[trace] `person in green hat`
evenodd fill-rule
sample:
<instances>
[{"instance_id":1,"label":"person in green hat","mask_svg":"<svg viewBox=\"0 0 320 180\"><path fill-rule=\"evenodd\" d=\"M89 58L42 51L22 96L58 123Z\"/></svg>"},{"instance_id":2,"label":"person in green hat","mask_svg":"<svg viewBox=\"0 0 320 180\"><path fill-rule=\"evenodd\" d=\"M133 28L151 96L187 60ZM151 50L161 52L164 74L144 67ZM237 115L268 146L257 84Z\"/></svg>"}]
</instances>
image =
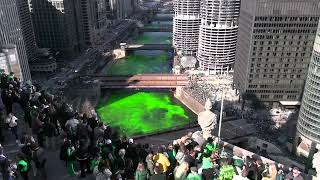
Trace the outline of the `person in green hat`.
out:
<instances>
[{"instance_id":1,"label":"person in green hat","mask_svg":"<svg viewBox=\"0 0 320 180\"><path fill-rule=\"evenodd\" d=\"M29 180L28 174L29 172L29 164L25 158L22 153L18 153L16 157L17 157L17 169L19 173L24 180Z\"/></svg>"},{"instance_id":2,"label":"person in green hat","mask_svg":"<svg viewBox=\"0 0 320 180\"><path fill-rule=\"evenodd\" d=\"M208 149L210 154L212 154L217 148L217 143L213 141L212 137L209 137L207 140L207 142L205 146L205 148L207 148Z\"/></svg>"}]
</instances>

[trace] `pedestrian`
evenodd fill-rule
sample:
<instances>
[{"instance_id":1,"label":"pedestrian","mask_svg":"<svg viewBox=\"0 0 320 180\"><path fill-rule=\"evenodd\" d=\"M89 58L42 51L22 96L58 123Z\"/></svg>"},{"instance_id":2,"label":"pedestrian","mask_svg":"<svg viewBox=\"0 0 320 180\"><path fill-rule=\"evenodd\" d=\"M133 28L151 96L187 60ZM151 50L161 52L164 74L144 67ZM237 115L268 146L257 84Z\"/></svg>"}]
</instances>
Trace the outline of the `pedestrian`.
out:
<instances>
[{"instance_id":1,"label":"pedestrian","mask_svg":"<svg viewBox=\"0 0 320 180\"><path fill-rule=\"evenodd\" d=\"M9 122L9 125L8 125L12 133L15 137L16 141L16 143L19 143L18 132L17 133L18 129L18 121L17 123L18 118L13 115L13 113L11 113L8 115L8 119L7 122Z\"/></svg>"},{"instance_id":2,"label":"pedestrian","mask_svg":"<svg viewBox=\"0 0 320 180\"><path fill-rule=\"evenodd\" d=\"M265 176L261 179L264 180L276 180L277 176L277 169L275 165L276 164L272 164L268 166L268 170L267 168L266 171L267 173L262 174Z\"/></svg>"},{"instance_id":3,"label":"pedestrian","mask_svg":"<svg viewBox=\"0 0 320 180\"><path fill-rule=\"evenodd\" d=\"M294 167L291 171L290 174L289 172L285 178L285 180L304 180L303 175L302 177L301 172L298 167Z\"/></svg>"},{"instance_id":4,"label":"pedestrian","mask_svg":"<svg viewBox=\"0 0 320 180\"><path fill-rule=\"evenodd\" d=\"M153 160L155 165L159 166L162 172L165 173L166 173L168 169L170 166L170 162L168 158L162 153L163 151L161 147L159 147L157 151L156 155L153 156Z\"/></svg>"},{"instance_id":5,"label":"pedestrian","mask_svg":"<svg viewBox=\"0 0 320 180\"><path fill-rule=\"evenodd\" d=\"M233 178L236 174L233 166L231 165L230 164L227 159L223 159L221 163L221 165L219 177L220 180L232 180Z\"/></svg>"},{"instance_id":6,"label":"pedestrian","mask_svg":"<svg viewBox=\"0 0 320 180\"><path fill-rule=\"evenodd\" d=\"M146 158L146 160L145 160L147 164L147 168L150 174L153 175L154 173L154 163L152 157L153 159L153 154L151 153L149 153Z\"/></svg>"},{"instance_id":7,"label":"pedestrian","mask_svg":"<svg viewBox=\"0 0 320 180\"><path fill-rule=\"evenodd\" d=\"M32 114L32 108L29 101L26 103L26 107L24 109L24 119L27 123L29 126L29 128L32 128L32 117L31 112Z\"/></svg>"},{"instance_id":8,"label":"pedestrian","mask_svg":"<svg viewBox=\"0 0 320 180\"><path fill-rule=\"evenodd\" d=\"M149 173L145 167L145 166L144 162L139 162L137 168L137 169L135 173L135 180L148 180L150 177Z\"/></svg>"},{"instance_id":9,"label":"pedestrian","mask_svg":"<svg viewBox=\"0 0 320 180\"><path fill-rule=\"evenodd\" d=\"M80 139L79 142L79 146L75 151L75 157L79 164L81 172L80 176L82 177L86 177L86 173L91 173L90 172L90 164L89 160L88 143L86 139ZM86 171L87 168L87 172Z\"/></svg>"},{"instance_id":10,"label":"pedestrian","mask_svg":"<svg viewBox=\"0 0 320 180\"><path fill-rule=\"evenodd\" d=\"M250 179L246 176L248 176L248 172L247 169L243 169L240 175L238 175L234 176L232 180L248 180Z\"/></svg>"},{"instance_id":11,"label":"pedestrian","mask_svg":"<svg viewBox=\"0 0 320 180\"><path fill-rule=\"evenodd\" d=\"M114 168L117 173L115 174L119 174L123 177L125 177L125 171L127 160L125 157L126 151L125 149L120 149L118 153L118 155L115 160L115 166Z\"/></svg>"},{"instance_id":12,"label":"pedestrian","mask_svg":"<svg viewBox=\"0 0 320 180\"><path fill-rule=\"evenodd\" d=\"M23 154L19 153L18 153L16 157L17 157L17 169L21 177L25 180L29 180L28 174L29 172L29 164L25 158L24 158Z\"/></svg>"},{"instance_id":13,"label":"pedestrian","mask_svg":"<svg viewBox=\"0 0 320 180\"><path fill-rule=\"evenodd\" d=\"M94 168L93 173L95 177L96 180L110 180L112 175L112 174L109 162L106 160L101 160L98 165Z\"/></svg>"},{"instance_id":14,"label":"pedestrian","mask_svg":"<svg viewBox=\"0 0 320 180\"><path fill-rule=\"evenodd\" d=\"M73 146L72 147L71 140L65 139L64 143L61 148L60 157L60 159L65 160L66 164L67 172L70 177L71 175L71 177L76 175L74 168L75 163L74 165L75 159L74 154L75 148Z\"/></svg>"},{"instance_id":15,"label":"pedestrian","mask_svg":"<svg viewBox=\"0 0 320 180\"><path fill-rule=\"evenodd\" d=\"M50 122L50 119L49 118L45 120L43 130L46 137L46 147L49 149L54 149L55 145L54 138L56 133L56 129L54 124Z\"/></svg>"},{"instance_id":16,"label":"pedestrian","mask_svg":"<svg viewBox=\"0 0 320 180\"><path fill-rule=\"evenodd\" d=\"M43 148L42 148L38 145L36 143L32 143L30 148L32 152L32 161L34 164L34 166L31 166L33 169L34 176L36 176L40 177L40 180L46 180L47 178L46 168L46 164L47 158L45 157L45 153Z\"/></svg>"},{"instance_id":17,"label":"pedestrian","mask_svg":"<svg viewBox=\"0 0 320 180\"><path fill-rule=\"evenodd\" d=\"M236 151L232 154L234 154L233 159L232 157L233 164L237 171L237 174L241 174L242 171L244 167L244 163L243 156L242 152L238 152Z\"/></svg>"},{"instance_id":18,"label":"pedestrian","mask_svg":"<svg viewBox=\"0 0 320 180\"><path fill-rule=\"evenodd\" d=\"M150 180L166 180L166 177L164 173L162 173L162 171L160 167L159 166L155 166L153 175L150 177Z\"/></svg>"},{"instance_id":19,"label":"pedestrian","mask_svg":"<svg viewBox=\"0 0 320 180\"><path fill-rule=\"evenodd\" d=\"M174 173L174 179L177 180L185 180L188 174L189 166L190 165L186 162L182 162L180 165L175 168Z\"/></svg>"}]
</instances>

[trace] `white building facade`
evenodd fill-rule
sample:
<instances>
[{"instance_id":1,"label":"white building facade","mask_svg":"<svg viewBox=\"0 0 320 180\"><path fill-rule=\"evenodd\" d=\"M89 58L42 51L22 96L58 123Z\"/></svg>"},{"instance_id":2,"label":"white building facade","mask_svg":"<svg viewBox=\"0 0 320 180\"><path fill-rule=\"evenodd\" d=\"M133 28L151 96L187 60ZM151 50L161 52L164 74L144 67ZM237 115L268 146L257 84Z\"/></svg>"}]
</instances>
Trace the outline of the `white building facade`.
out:
<instances>
[{"instance_id":1,"label":"white building facade","mask_svg":"<svg viewBox=\"0 0 320 180\"><path fill-rule=\"evenodd\" d=\"M201 3L200 13L201 15L201 21L199 39L199 44L197 56L198 60L200 64L200 68L204 70L209 70L216 73L225 71L229 71L232 68L235 61L237 38L238 25L238 21L240 9L240 0L202 0Z\"/></svg>"},{"instance_id":2,"label":"white building facade","mask_svg":"<svg viewBox=\"0 0 320 180\"><path fill-rule=\"evenodd\" d=\"M320 26L318 26L318 30L316 36L312 55L309 67L307 79L305 83L305 87L302 102L298 119L297 130L297 136L300 137L303 142L310 145L313 142L318 149L320 149Z\"/></svg>"},{"instance_id":3,"label":"white building facade","mask_svg":"<svg viewBox=\"0 0 320 180\"><path fill-rule=\"evenodd\" d=\"M173 46L177 52L181 52L183 56L195 56L197 52L198 48L199 31L200 25L200 0L174 0L174 12L175 12L173 20Z\"/></svg>"}]
</instances>

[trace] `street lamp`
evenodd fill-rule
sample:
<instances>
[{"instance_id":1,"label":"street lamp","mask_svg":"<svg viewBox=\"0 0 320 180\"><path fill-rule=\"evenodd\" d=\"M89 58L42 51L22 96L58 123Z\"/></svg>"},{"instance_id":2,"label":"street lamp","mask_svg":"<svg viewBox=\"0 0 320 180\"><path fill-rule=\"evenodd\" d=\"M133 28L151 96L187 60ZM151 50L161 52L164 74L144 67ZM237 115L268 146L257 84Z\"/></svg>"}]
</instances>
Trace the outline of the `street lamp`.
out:
<instances>
[{"instance_id":1,"label":"street lamp","mask_svg":"<svg viewBox=\"0 0 320 180\"><path fill-rule=\"evenodd\" d=\"M219 121L218 134L218 138L220 142L221 139L221 128L223 116L223 110L224 96L224 88L222 91L221 99L221 103L220 116Z\"/></svg>"}]
</instances>

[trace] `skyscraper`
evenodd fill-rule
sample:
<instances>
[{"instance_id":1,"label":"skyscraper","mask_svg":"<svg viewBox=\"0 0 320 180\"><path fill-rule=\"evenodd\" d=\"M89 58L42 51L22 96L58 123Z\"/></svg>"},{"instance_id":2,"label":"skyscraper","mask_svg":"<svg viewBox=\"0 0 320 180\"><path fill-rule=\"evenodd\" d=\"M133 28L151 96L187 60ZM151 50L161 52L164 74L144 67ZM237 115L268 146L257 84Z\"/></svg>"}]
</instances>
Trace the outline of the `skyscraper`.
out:
<instances>
[{"instance_id":1,"label":"skyscraper","mask_svg":"<svg viewBox=\"0 0 320 180\"><path fill-rule=\"evenodd\" d=\"M198 48L199 31L200 25L200 0L175 0L174 3L174 10L175 14L173 20L173 44L176 50L177 51L181 51L182 55L196 55Z\"/></svg>"},{"instance_id":2,"label":"skyscraper","mask_svg":"<svg viewBox=\"0 0 320 180\"><path fill-rule=\"evenodd\" d=\"M84 38L86 45L91 46L89 45L94 45L100 38L100 37L104 35L110 26L111 25L111 21L108 17L109 10L110 6L109 1L103 0L80 0L81 2L81 17L81 21L77 24L82 25L82 26L84 34Z\"/></svg>"},{"instance_id":3,"label":"skyscraper","mask_svg":"<svg viewBox=\"0 0 320 180\"><path fill-rule=\"evenodd\" d=\"M31 61L35 59L37 49L34 31L31 18L31 14L30 14L28 1L24 0L15 0L17 1L17 5L20 23L21 24L21 28L24 40L25 43L27 56L29 61Z\"/></svg>"},{"instance_id":4,"label":"skyscraper","mask_svg":"<svg viewBox=\"0 0 320 180\"><path fill-rule=\"evenodd\" d=\"M313 141L319 150L320 148L320 118L319 120L320 112L320 23L318 29L315 40L312 57L309 66L308 74L307 79L305 85L303 97L299 115L297 127L297 137L300 137L305 144L311 145Z\"/></svg>"},{"instance_id":5,"label":"skyscraper","mask_svg":"<svg viewBox=\"0 0 320 180\"><path fill-rule=\"evenodd\" d=\"M249 93L254 94L261 100L276 106L280 103L283 105L298 104L302 93L312 52L314 40L317 28L320 13L319 0L242 0L240 12L236 60L234 71L234 83L240 94Z\"/></svg>"},{"instance_id":6,"label":"skyscraper","mask_svg":"<svg viewBox=\"0 0 320 180\"><path fill-rule=\"evenodd\" d=\"M28 56L27 58L26 48L21 28L21 25L19 20L19 16L17 4L16 0L1 0L0 3L0 45L14 44L16 47L18 55L18 59L14 59L19 61L19 65L20 63L22 74L22 80L30 80L31 78L28 62Z\"/></svg>"},{"instance_id":7,"label":"skyscraper","mask_svg":"<svg viewBox=\"0 0 320 180\"><path fill-rule=\"evenodd\" d=\"M137 5L137 0L115 0L116 8L117 19L123 19L127 18L134 13L135 8Z\"/></svg>"},{"instance_id":8,"label":"skyscraper","mask_svg":"<svg viewBox=\"0 0 320 180\"><path fill-rule=\"evenodd\" d=\"M84 36L82 26L82 21L80 9L80 1L78 0L31 0L31 9L32 19L34 27L37 44L40 48L50 48L55 49L60 51L67 56L71 56L76 54L81 51L84 47Z\"/></svg>"},{"instance_id":9,"label":"skyscraper","mask_svg":"<svg viewBox=\"0 0 320 180\"><path fill-rule=\"evenodd\" d=\"M199 39L199 44L197 56L201 68L205 70L211 70L216 73L216 72L227 71L231 69L235 61L236 48L237 36L238 25L238 21L240 6L240 0L201 0L201 7L200 9L201 21Z\"/></svg>"}]
</instances>

